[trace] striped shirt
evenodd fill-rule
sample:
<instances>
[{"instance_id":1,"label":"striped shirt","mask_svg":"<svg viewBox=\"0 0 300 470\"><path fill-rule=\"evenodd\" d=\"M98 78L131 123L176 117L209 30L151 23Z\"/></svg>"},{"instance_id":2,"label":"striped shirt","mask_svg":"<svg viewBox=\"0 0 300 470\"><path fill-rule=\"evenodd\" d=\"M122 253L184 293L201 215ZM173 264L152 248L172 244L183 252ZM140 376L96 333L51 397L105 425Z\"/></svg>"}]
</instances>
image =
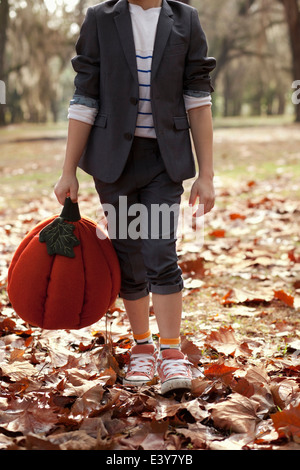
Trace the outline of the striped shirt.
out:
<instances>
[{"instance_id":1,"label":"striped shirt","mask_svg":"<svg viewBox=\"0 0 300 470\"><path fill-rule=\"evenodd\" d=\"M161 8L152 8L144 10L141 6L129 3L129 9L131 16L136 54L136 58L138 74L139 88L139 104L135 135L143 137L151 137L155 138L156 136L153 120L151 104L151 69L154 46L155 39L158 20L160 14Z\"/></svg>"}]
</instances>

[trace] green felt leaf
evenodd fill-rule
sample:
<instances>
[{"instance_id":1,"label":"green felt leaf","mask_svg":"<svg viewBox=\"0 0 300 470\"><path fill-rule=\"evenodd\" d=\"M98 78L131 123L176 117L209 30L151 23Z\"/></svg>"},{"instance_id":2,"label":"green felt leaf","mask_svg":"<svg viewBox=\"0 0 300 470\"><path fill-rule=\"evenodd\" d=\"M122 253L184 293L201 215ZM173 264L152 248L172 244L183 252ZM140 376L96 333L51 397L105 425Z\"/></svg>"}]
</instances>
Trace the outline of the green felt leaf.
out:
<instances>
[{"instance_id":1,"label":"green felt leaf","mask_svg":"<svg viewBox=\"0 0 300 470\"><path fill-rule=\"evenodd\" d=\"M57 217L54 221L41 230L39 237L39 242L45 242L47 247L47 251L49 255L59 254L60 255L72 258L76 256L72 247L79 245L80 243L73 233L75 226L72 224L65 222L63 218Z\"/></svg>"}]
</instances>

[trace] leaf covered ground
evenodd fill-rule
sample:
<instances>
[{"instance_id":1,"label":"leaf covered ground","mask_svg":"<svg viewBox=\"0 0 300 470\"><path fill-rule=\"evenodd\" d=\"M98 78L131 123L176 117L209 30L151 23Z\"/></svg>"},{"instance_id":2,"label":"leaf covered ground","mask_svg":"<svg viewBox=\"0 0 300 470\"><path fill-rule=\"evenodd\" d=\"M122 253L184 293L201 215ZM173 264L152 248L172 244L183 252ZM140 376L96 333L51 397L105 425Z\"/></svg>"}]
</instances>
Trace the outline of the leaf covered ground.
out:
<instances>
[{"instance_id":1,"label":"leaf covered ground","mask_svg":"<svg viewBox=\"0 0 300 470\"><path fill-rule=\"evenodd\" d=\"M132 338L123 307L119 300L101 321L85 329L55 332L32 327L15 315L6 293L6 279L8 266L15 250L27 231L41 220L60 211L51 193L63 158L64 139L17 140L14 131L8 132L2 146L0 168L2 178L0 243L1 247L0 274L0 449L19 450L233 450L300 450L300 258L299 225L300 220L299 127L292 125L278 127L242 128L218 128L215 132L216 207L205 217L203 246L199 247L193 240L193 234L185 233L178 243L179 260L185 280L182 332L182 348L193 365L193 386L191 392L178 396L163 397L156 382L138 389L122 387L121 379L128 360ZM89 179L82 175L80 204L81 214L97 218L98 202ZM152 307L150 313L153 336L157 339L155 316Z\"/></svg>"}]
</instances>

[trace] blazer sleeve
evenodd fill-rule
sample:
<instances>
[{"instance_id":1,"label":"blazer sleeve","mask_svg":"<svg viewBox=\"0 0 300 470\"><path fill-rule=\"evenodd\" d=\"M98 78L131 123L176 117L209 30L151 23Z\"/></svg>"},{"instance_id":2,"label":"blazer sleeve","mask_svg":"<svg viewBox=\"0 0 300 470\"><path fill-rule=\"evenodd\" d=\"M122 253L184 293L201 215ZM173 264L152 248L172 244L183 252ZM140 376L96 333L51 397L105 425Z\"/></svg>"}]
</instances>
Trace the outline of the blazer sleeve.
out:
<instances>
[{"instance_id":1,"label":"blazer sleeve","mask_svg":"<svg viewBox=\"0 0 300 470\"><path fill-rule=\"evenodd\" d=\"M80 34L76 44L76 51L77 55L71 59L71 62L76 75L74 82L75 86L75 95L79 95L94 99L94 100L99 100L100 59L100 53L95 14L93 7L89 7L86 14L84 21L81 27Z\"/></svg>"},{"instance_id":2,"label":"blazer sleeve","mask_svg":"<svg viewBox=\"0 0 300 470\"><path fill-rule=\"evenodd\" d=\"M192 9L191 29L190 44L186 60L184 78L184 93L191 96L197 96L197 93L202 92L210 93L214 91L211 82L210 74L216 66L216 60L212 57L207 57L207 49L208 51L206 36L200 24L197 10ZM203 94L198 95L203 97Z\"/></svg>"}]
</instances>

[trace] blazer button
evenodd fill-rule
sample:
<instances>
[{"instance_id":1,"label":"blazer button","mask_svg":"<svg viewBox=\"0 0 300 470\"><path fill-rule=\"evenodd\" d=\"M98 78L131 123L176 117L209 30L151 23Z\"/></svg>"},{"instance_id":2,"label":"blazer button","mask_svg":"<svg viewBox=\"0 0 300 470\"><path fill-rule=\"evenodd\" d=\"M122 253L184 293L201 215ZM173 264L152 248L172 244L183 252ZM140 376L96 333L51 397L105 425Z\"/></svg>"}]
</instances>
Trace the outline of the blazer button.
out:
<instances>
[{"instance_id":1,"label":"blazer button","mask_svg":"<svg viewBox=\"0 0 300 470\"><path fill-rule=\"evenodd\" d=\"M125 133L124 136L126 140L132 140L133 136L131 133Z\"/></svg>"},{"instance_id":2,"label":"blazer button","mask_svg":"<svg viewBox=\"0 0 300 470\"><path fill-rule=\"evenodd\" d=\"M139 99L135 97L131 97L130 99L130 103L134 105L138 105L137 104L139 100Z\"/></svg>"}]
</instances>

